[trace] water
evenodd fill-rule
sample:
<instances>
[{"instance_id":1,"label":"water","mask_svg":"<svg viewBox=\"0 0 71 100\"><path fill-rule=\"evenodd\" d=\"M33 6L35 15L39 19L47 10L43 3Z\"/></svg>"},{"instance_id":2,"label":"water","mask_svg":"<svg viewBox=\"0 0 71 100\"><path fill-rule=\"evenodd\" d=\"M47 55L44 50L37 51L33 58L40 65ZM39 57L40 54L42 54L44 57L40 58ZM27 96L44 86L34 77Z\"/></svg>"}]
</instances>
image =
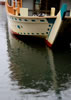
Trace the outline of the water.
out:
<instances>
[{"instance_id":1,"label":"water","mask_svg":"<svg viewBox=\"0 0 71 100\"><path fill-rule=\"evenodd\" d=\"M4 6L0 6L0 100L71 100L71 48L56 49L52 50L47 47L41 40L35 43L34 41L24 41L24 42L11 35L8 31L6 15Z\"/></svg>"}]
</instances>

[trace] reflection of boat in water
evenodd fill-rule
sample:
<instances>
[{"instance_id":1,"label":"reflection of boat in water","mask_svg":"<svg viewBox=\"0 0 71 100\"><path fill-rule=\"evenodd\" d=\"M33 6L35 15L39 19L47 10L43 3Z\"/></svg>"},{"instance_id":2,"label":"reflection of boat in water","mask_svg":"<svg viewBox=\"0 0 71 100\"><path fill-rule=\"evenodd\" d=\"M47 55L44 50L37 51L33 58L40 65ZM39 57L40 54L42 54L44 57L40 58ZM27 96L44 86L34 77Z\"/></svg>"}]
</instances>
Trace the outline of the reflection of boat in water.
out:
<instances>
[{"instance_id":1,"label":"reflection of boat in water","mask_svg":"<svg viewBox=\"0 0 71 100\"><path fill-rule=\"evenodd\" d=\"M42 15L36 16L28 16L28 8L22 8L22 0L18 0L17 2L17 6L19 7L15 7L15 0L13 0L13 6L10 6L8 2L8 0L6 0L6 6L7 10L8 18L9 27L12 33L15 34L23 36L27 35L26 36L41 37L45 39L47 45L51 47L53 44L55 40L57 35L62 22L62 20L64 16L64 14L67 8L66 4L64 4L57 15L57 16L54 15L55 11L53 10L51 14L51 16L40 16Z\"/></svg>"},{"instance_id":2,"label":"reflection of boat in water","mask_svg":"<svg viewBox=\"0 0 71 100\"><path fill-rule=\"evenodd\" d=\"M69 54L68 57L65 53L65 55L62 55L63 53L60 55L60 53L54 52L53 54L52 50L51 50L45 46L43 47L39 45L38 46L34 46L34 44L30 45L23 42L19 40L14 38L11 34L8 35L11 35L7 37L11 38L9 40L9 54L11 63L10 66L11 74L10 76L13 82L13 85L15 81L19 84L17 84L21 90L22 88L24 92L24 95L32 94L32 95L40 97L40 96L45 97L49 98L48 97L49 94L52 97L51 93L56 95L58 99L59 98L63 95L61 95L62 90L64 93L64 89L66 90L68 89L67 85L67 83L69 87L70 86L69 83L70 80L69 79L71 75L71 72L69 71L66 69L69 67L69 70L70 70L71 67L69 66L68 67L69 62L69 61L71 57ZM55 100L54 98L53 100ZM59 60L60 59L62 60Z\"/></svg>"},{"instance_id":3,"label":"reflection of boat in water","mask_svg":"<svg viewBox=\"0 0 71 100\"><path fill-rule=\"evenodd\" d=\"M44 44L44 46L39 46L41 45L34 46L34 44L30 46L30 45L23 42L19 40L16 40L10 33L11 37L10 35L10 39L9 44L10 42L9 52L11 59L11 63L12 63L10 67L11 71L13 72L11 78L13 79L11 80L16 80L18 81L18 85L21 87L29 88L33 89L37 89L41 91L47 91L49 86L51 86L51 80L52 82L51 78L48 78L51 77L50 72L51 74L50 68L51 67L47 66L47 60L46 62L47 55L46 57L47 50ZM47 82L47 80L48 80L50 81ZM11 46L11 51L10 49ZM48 76L47 75L48 72ZM48 86L47 84L48 83Z\"/></svg>"}]
</instances>

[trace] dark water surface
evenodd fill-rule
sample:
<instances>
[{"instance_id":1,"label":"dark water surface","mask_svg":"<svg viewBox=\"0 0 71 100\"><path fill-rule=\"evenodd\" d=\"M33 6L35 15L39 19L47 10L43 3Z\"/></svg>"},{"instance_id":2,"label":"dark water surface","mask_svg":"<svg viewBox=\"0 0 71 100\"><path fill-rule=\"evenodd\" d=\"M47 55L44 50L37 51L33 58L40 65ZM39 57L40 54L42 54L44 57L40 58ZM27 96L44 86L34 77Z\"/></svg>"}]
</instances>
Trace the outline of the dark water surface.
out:
<instances>
[{"instance_id":1,"label":"dark water surface","mask_svg":"<svg viewBox=\"0 0 71 100\"><path fill-rule=\"evenodd\" d=\"M0 100L71 100L71 48L65 48L61 50L59 49L52 50L45 46L45 45L41 40L37 43L24 41L24 42L14 37L8 32L6 15L4 6L0 6Z\"/></svg>"}]
</instances>

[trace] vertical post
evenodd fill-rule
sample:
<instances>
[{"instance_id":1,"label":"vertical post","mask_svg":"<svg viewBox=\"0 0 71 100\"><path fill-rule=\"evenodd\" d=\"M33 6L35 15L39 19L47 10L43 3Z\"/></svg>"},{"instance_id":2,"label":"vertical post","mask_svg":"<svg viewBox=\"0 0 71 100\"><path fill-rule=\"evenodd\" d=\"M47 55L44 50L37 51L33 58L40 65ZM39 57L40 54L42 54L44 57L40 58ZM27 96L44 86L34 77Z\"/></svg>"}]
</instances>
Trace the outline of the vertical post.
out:
<instances>
[{"instance_id":1,"label":"vertical post","mask_svg":"<svg viewBox=\"0 0 71 100\"><path fill-rule=\"evenodd\" d=\"M20 6L22 9L22 0L20 2Z\"/></svg>"},{"instance_id":2,"label":"vertical post","mask_svg":"<svg viewBox=\"0 0 71 100\"><path fill-rule=\"evenodd\" d=\"M35 0L33 0L33 15L35 11Z\"/></svg>"},{"instance_id":3,"label":"vertical post","mask_svg":"<svg viewBox=\"0 0 71 100\"><path fill-rule=\"evenodd\" d=\"M41 14L41 0L40 0L39 9Z\"/></svg>"},{"instance_id":4,"label":"vertical post","mask_svg":"<svg viewBox=\"0 0 71 100\"><path fill-rule=\"evenodd\" d=\"M47 8L48 0L46 0L46 14L47 12Z\"/></svg>"},{"instance_id":5,"label":"vertical post","mask_svg":"<svg viewBox=\"0 0 71 100\"><path fill-rule=\"evenodd\" d=\"M13 8L15 8L15 0L13 0Z\"/></svg>"},{"instance_id":6,"label":"vertical post","mask_svg":"<svg viewBox=\"0 0 71 100\"><path fill-rule=\"evenodd\" d=\"M53 6L51 9L51 16L55 16L55 8Z\"/></svg>"},{"instance_id":7,"label":"vertical post","mask_svg":"<svg viewBox=\"0 0 71 100\"><path fill-rule=\"evenodd\" d=\"M15 9L14 11L15 5L15 0L13 0L13 12L15 16Z\"/></svg>"},{"instance_id":8,"label":"vertical post","mask_svg":"<svg viewBox=\"0 0 71 100\"><path fill-rule=\"evenodd\" d=\"M17 13L19 16L20 10L20 0L17 0Z\"/></svg>"}]
</instances>

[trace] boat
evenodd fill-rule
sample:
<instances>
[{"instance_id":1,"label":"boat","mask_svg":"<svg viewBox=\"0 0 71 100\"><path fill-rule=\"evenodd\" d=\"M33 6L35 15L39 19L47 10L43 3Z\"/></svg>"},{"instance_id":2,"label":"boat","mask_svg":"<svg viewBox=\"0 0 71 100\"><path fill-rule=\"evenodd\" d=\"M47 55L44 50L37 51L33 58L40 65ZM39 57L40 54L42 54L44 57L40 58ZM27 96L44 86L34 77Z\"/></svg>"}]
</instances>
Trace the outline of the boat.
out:
<instances>
[{"instance_id":1,"label":"boat","mask_svg":"<svg viewBox=\"0 0 71 100\"><path fill-rule=\"evenodd\" d=\"M64 13L65 13L67 9L67 5L65 4L63 4L60 10L56 16L55 13L55 8L51 8L51 14L49 15L45 15L44 13L44 16L40 14L37 16L35 16L31 15L33 16L28 16L28 8L23 8L22 5L22 0L17 0L17 7L15 6L16 4L15 0L13 0L12 4L14 5L12 6L11 7L8 1L9 0L6 0L6 8L8 20L8 24L10 32L15 35L26 36L33 36L34 38L37 37L43 38L45 39L45 43L50 47L52 47L56 38L56 37L58 34L59 29L61 25L64 15Z\"/></svg>"}]
</instances>

